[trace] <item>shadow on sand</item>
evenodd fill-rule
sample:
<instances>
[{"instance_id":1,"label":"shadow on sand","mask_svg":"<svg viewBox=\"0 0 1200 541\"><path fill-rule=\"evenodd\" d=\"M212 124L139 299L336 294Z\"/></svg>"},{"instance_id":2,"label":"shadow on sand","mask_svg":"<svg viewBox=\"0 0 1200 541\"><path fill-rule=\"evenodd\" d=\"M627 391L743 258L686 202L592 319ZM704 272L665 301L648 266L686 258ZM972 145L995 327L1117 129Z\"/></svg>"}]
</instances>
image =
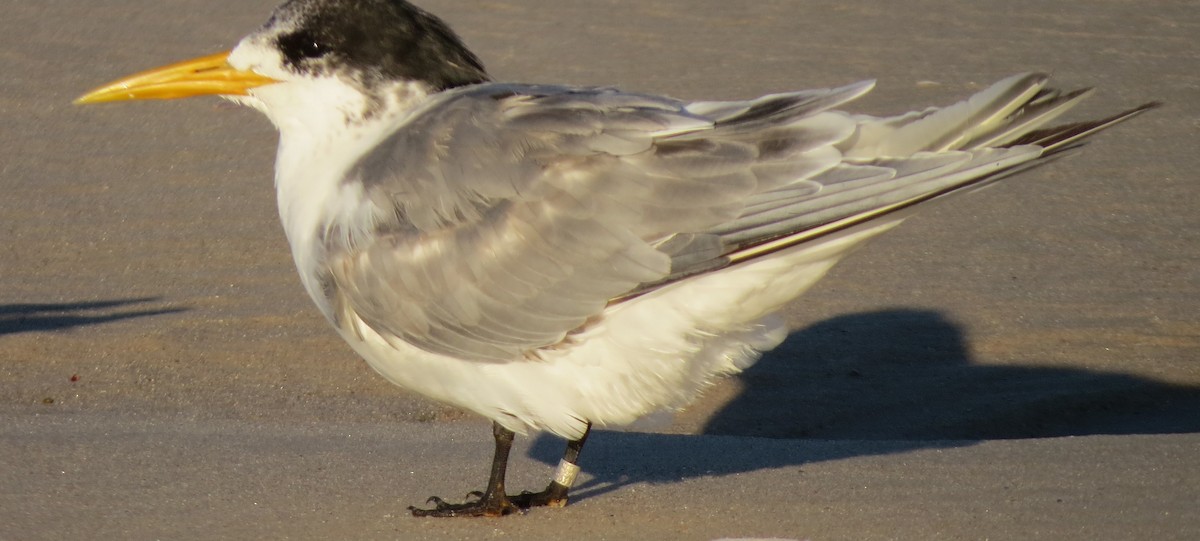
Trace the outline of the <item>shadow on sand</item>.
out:
<instances>
[{"instance_id":1,"label":"shadow on sand","mask_svg":"<svg viewBox=\"0 0 1200 541\"><path fill-rule=\"evenodd\" d=\"M159 301L156 297L68 303L40 303L0 305L0 336L13 333L58 331L83 326L92 325L125 319L181 312L188 308L166 308L131 310L119 310L123 308Z\"/></svg>"},{"instance_id":2,"label":"shadow on sand","mask_svg":"<svg viewBox=\"0 0 1200 541\"><path fill-rule=\"evenodd\" d=\"M674 482L696 476L729 474L859 456L970 445L981 440L1103 434L1200 433L1200 388L1174 385L1123 374L1034 366L985 366L972 363L959 328L934 311L888 310L833 318L792 334L785 343L740 375L744 391L710 419L700 435L670 435L603 431L593 435L583 453L584 469L594 477L574 490L575 500L595 496L636 482ZM529 450L530 458L555 465L562 450L562 441L542 434ZM750 436L764 439L726 438L712 436Z\"/></svg>"}]
</instances>

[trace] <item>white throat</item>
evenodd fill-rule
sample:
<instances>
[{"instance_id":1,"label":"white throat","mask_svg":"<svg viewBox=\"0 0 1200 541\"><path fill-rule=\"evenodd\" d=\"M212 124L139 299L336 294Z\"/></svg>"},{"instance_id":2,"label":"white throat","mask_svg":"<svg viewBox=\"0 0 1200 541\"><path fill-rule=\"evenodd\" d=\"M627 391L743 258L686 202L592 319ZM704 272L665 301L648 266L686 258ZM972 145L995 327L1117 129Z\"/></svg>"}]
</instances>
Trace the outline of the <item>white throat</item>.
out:
<instances>
[{"instance_id":1,"label":"white throat","mask_svg":"<svg viewBox=\"0 0 1200 541\"><path fill-rule=\"evenodd\" d=\"M361 157L404 123L429 97L423 86L415 83L397 83L380 94L376 102L355 87L334 77L296 79L255 89L250 95L235 100L261 111L275 124L281 135L276 160L275 181L279 214L305 289L328 317L331 311L318 280L326 262L323 234L331 230L370 230L372 217L382 209L373 209L360 184L343 182L347 173Z\"/></svg>"}]
</instances>

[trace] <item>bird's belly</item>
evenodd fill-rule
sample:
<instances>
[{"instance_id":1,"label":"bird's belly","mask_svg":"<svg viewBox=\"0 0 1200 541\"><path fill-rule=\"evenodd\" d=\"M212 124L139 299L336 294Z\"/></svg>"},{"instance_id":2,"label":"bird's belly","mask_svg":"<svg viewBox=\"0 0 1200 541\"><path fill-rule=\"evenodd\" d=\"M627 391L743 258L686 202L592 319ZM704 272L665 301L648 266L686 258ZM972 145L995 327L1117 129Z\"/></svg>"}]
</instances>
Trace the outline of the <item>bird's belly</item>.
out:
<instances>
[{"instance_id":1,"label":"bird's belly","mask_svg":"<svg viewBox=\"0 0 1200 541\"><path fill-rule=\"evenodd\" d=\"M771 314L819 280L849 248L895 224L888 224L787 250L682 282L608 308L595 323L569 336L564 343L509 362L483 362L427 352L396 337L380 334L347 309L338 327L343 337L377 371L391 382L429 397L480 414L518 432L543 429L569 439L580 437L588 421L600 426L627 424L656 411L683 407L719 377L741 371L785 339L788 329Z\"/></svg>"}]
</instances>

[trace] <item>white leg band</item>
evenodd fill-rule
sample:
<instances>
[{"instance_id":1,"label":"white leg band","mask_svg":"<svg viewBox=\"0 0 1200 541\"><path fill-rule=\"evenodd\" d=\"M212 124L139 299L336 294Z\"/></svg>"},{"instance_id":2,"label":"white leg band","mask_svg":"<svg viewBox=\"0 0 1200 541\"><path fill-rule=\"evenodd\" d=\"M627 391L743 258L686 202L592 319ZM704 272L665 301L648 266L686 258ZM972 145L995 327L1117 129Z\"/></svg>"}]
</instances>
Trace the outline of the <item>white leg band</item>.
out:
<instances>
[{"instance_id":1,"label":"white leg band","mask_svg":"<svg viewBox=\"0 0 1200 541\"><path fill-rule=\"evenodd\" d=\"M572 486L581 468L575 464L568 462L565 460L560 460L555 472L553 481L568 488Z\"/></svg>"}]
</instances>

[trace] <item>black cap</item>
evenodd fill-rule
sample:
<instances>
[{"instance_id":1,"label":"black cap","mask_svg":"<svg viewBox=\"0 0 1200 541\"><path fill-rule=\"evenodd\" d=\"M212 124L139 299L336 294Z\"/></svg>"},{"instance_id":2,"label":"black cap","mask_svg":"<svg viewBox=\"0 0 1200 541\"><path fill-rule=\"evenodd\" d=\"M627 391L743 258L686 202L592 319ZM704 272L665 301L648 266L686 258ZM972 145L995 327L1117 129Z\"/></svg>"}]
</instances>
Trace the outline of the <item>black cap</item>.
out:
<instances>
[{"instance_id":1,"label":"black cap","mask_svg":"<svg viewBox=\"0 0 1200 541\"><path fill-rule=\"evenodd\" d=\"M479 59L465 47L460 39L443 21L403 0L291 0L278 7L266 27L282 23L292 27L275 38L287 64L299 72L324 73L348 69L367 78L364 83L369 84L374 80L409 80L425 82L436 91L489 81L489 77Z\"/></svg>"}]
</instances>

